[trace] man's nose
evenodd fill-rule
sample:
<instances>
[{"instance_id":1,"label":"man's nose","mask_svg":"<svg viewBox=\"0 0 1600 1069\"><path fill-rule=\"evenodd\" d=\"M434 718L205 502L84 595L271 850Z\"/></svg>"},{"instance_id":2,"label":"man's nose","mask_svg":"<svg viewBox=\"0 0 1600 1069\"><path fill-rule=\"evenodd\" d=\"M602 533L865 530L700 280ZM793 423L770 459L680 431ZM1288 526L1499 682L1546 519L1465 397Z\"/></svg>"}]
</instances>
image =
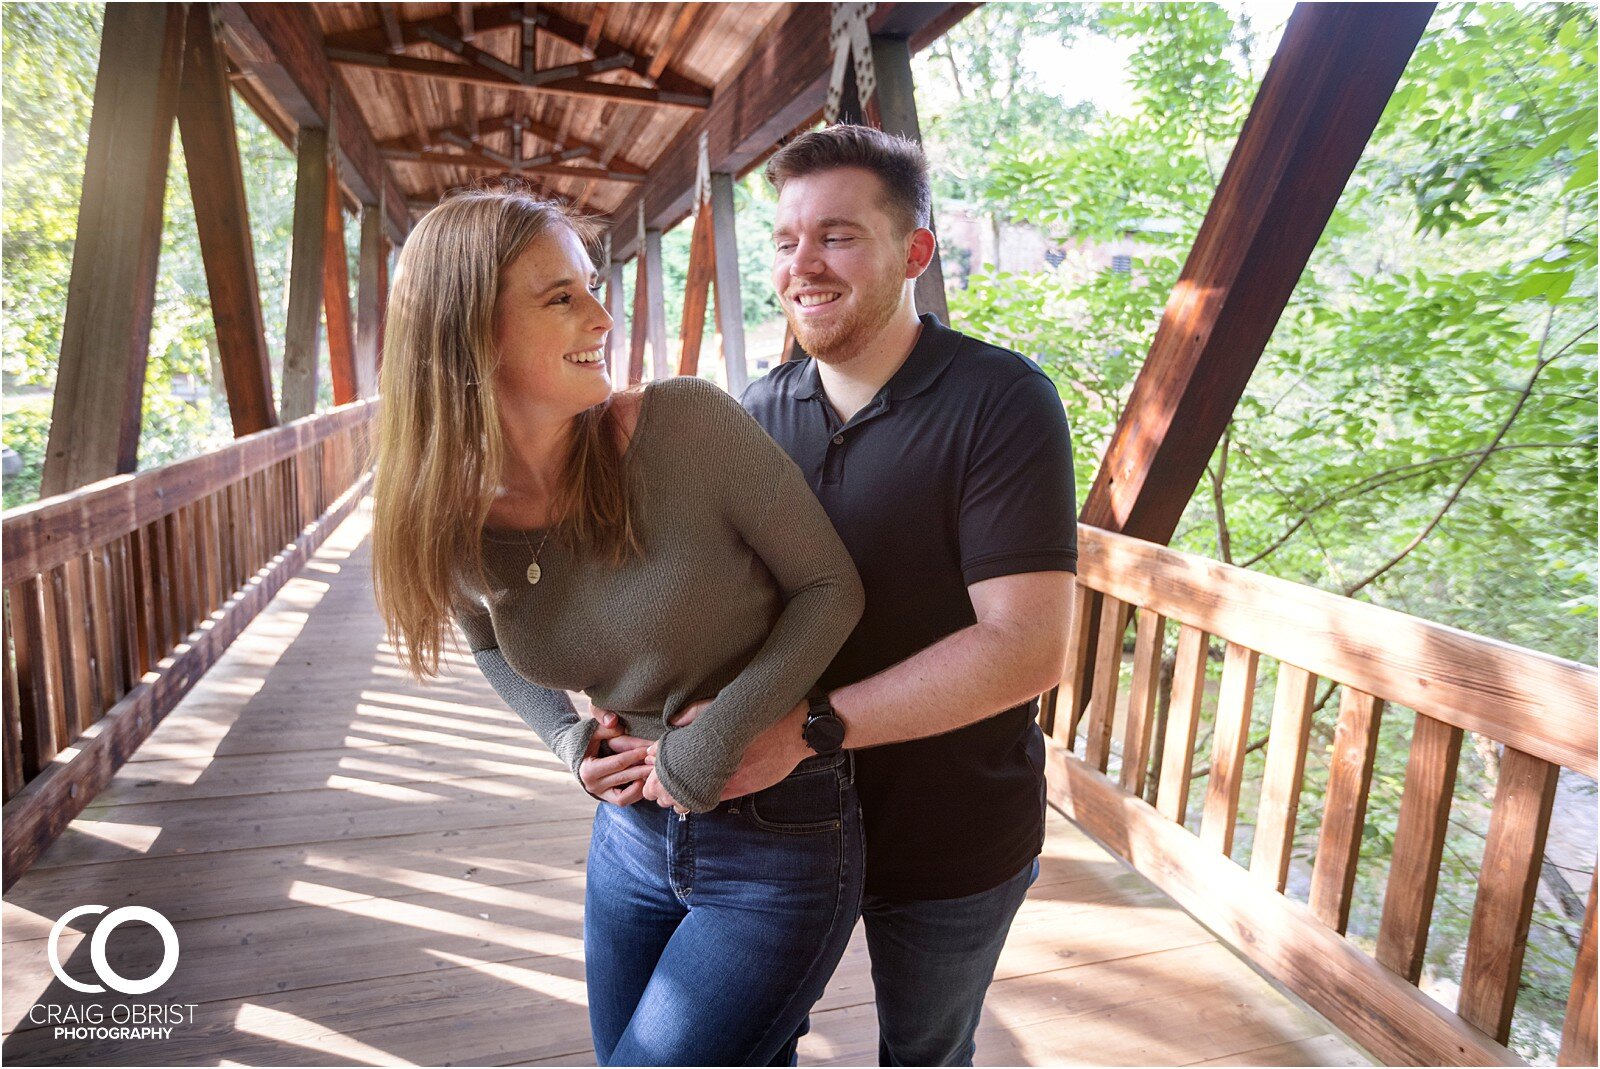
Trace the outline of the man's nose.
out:
<instances>
[{"instance_id":1,"label":"man's nose","mask_svg":"<svg viewBox=\"0 0 1600 1069\"><path fill-rule=\"evenodd\" d=\"M820 254L821 246L808 241L801 241L797 246L790 265L791 273L807 276L818 274L823 271L824 267Z\"/></svg>"}]
</instances>

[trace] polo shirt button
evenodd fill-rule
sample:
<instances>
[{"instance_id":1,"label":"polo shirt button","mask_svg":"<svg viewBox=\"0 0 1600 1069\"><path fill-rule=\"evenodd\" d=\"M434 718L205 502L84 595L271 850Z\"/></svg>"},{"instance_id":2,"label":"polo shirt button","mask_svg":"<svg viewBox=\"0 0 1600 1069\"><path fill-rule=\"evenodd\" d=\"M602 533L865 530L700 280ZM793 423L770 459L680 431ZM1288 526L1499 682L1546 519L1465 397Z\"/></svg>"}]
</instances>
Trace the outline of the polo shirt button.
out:
<instances>
[{"instance_id":1,"label":"polo shirt button","mask_svg":"<svg viewBox=\"0 0 1600 1069\"><path fill-rule=\"evenodd\" d=\"M844 436L841 433L832 437L832 443L835 445L840 445L844 444L845 440Z\"/></svg>"}]
</instances>

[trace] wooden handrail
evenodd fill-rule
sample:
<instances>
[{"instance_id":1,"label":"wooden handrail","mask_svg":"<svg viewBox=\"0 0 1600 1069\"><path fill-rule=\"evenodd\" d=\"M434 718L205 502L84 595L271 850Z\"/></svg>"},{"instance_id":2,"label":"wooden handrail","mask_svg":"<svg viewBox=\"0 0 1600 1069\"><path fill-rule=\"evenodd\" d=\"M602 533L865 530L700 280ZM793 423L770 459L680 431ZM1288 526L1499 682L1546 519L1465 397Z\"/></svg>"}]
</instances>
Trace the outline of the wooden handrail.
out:
<instances>
[{"instance_id":1,"label":"wooden handrail","mask_svg":"<svg viewBox=\"0 0 1600 1069\"><path fill-rule=\"evenodd\" d=\"M1072 817L1376 1056L1394 1064L1517 1064L1506 1044L1559 769L1596 776L1596 710L1600 681L1597 669L1085 525L1080 528L1079 595L1067 668L1058 696L1042 705L1041 724L1050 736L1050 796ZM1476 732L1504 745L1456 1013L1417 991L1463 731ZM1382 718L1389 702L1415 710L1416 718L1375 956L1345 938ZM1307 904L1284 896L1318 678L1341 685L1327 790ZM1277 686L1249 868L1231 860L1259 658L1278 659ZM1561 1054L1563 1064L1594 1064L1595 1053L1594 956L1594 892L1592 886ZM1197 834L1186 829L1210 639L1226 644L1206 781ZM1108 778L1124 633L1136 619L1132 682L1120 742L1123 762L1116 781ZM1164 734L1156 739L1154 711L1167 621L1179 624Z\"/></svg>"},{"instance_id":2,"label":"wooden handrail","mask_svg":"<svg viewBox=\"0 0 1600 1069\"><path fill-rule=\"evenodd\" d=\"M0 514L0 564L8 586L24 575L45 572L89 551L282 461L352 427L372 422L378 400L363 399L234 440L215 451L133 474L118 475Z\"/></svg>"},{"instance_id":3,"label":"wooden handrail","mask_svg":"<svg viewBox=\"0 0 1600 1069\"><path fill-rule=\"evenodd\" d=\"M7 887L45 849L333 528L351 511L369 484L377 400L362 400L236 440L214 452L134 474L118 476L5 513L0 522L3 541L4 630L4 862Z\"/></svg>"}]
</instances>

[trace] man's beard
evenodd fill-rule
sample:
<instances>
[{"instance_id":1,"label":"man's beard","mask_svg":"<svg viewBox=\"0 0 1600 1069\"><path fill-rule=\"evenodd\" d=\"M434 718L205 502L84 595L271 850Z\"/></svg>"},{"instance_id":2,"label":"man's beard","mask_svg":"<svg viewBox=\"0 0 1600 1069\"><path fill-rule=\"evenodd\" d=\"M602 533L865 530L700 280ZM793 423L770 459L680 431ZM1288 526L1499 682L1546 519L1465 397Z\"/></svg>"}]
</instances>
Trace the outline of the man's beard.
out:
<instances>
[{"instance_id":1,"label":"man's beard","mask_svg":"<svg viewBox=\"0 0 1600 1069\"><path fill-rule=\"evenodd\" d=\"M784 309L791 330L806 353L828 363L840 362L852 357L891 322L899 308L904 284L899 280L889 281L881 290L852 289L852 295L858 300L852 312L832 317L826 322L814 323L797 315L792 304L785 301Z\"/></svg>"}]
</instances>

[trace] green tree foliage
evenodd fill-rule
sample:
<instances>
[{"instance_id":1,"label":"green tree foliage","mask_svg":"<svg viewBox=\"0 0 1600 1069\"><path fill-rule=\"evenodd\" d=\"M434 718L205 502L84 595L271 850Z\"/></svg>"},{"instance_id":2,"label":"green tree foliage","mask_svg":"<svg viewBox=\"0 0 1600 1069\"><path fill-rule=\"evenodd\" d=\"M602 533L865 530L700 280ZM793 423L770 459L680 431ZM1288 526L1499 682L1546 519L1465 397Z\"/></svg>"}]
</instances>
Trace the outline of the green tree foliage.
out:
<instances>
[{"instance_id":1,"label":"green tree foliage","mask_svg":"<svg viewBox=\"0 0 1600 1069\"><path fill-rule=\"evenodd\" d=\"M0 364L9 390L3 430L4 443L22 456L23 473L6 481L4 503L7 508L36 499L50 415L48 396L24 392L54 386L76 229L105 6L82 3L6 4L0 47L0 99L3 103L5 184L0 202L4 218L4 322L0 329ZM174 127L170 152L160 257L145 385L139 464L141 470L204 452L232 440L232 428L214 355L215 335L181 141ZM234 106L267 343L276 387L280 376L293 201L294 157L237 97ZM320 405L331 405L331 383L325 364L319 378ZM357 245L357 225L347 218L347 245ZM355 260L351 251L351 283L354 288Z\"/></svg>"},{"instance_id":2,"label":"green tree foliage","mask_svg":"<svg viewBox=\"0 0 1600 1069\"><path fill-rule=\"evenodd\" d=\"M1595 408L1596 33L1594 9L1575 4L1442 6L1437 12L1317 248L1183 519L1175 546L1573 659L1595 660ZM1067 240L1136 242L1132 272L1104 272L1071 255L1056 271L1038 274L980 273L951 302L957 325L1034 354L1057 380L1074 426L1080 487L1091 481L1268 60L1260 35L1216 5L1163 4L1090 8L1091 33L1132 44L1128 75L1136 100L1127 114L1094 114L1074 138L1019 126L989 155L986 197ZM1459 972L1498 758L1479 739L1464 755L1428 966L1446 986ZM1535 917L1513 1043L1529 1058L1553 1059L1571 971L1575 919L1540 905ZM1351 932L1359 941L1375 935L1412 717L1390 709L1382 736ZM1313 851L1326 781L1334 694L1324 692L1301 815L1301 862ZM1264 680L1252 735L1255 778L1270 717L1270 688ZM1546 902L1558 895L1561 873L1546 865ZM959 54L970 25L962 23L945 47ZM955 122L939 136L970 140L971 128ZM937 77L938 57L922 62Z\"/></svg>"}]
</instances>

